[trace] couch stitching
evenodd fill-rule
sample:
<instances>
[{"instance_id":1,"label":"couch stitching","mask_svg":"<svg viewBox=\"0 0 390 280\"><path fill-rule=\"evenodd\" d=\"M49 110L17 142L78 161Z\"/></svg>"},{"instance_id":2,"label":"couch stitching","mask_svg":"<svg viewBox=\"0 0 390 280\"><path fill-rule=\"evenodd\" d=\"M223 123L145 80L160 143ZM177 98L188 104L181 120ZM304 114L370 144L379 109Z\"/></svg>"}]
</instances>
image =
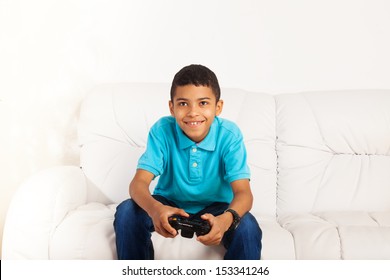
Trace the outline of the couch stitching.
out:
<instances>
[{"instance_id":1,"label":"couch stitching","mask_svg":"<svg viewBox=\"0 0 390 280\"><path fill-rule=\"evenodd\" d=\"M275 210L276 220L278 220L278 212L279 206L278 208L279 194L279 160L278 147L277 149L278 143L278 125L277 118L278 114L277 109L278 109L277 102L277 98L274 96L275 123L274 127L275 129L275 146L274 146L276 158L276 191L275 189L276 194L275 199L276 199L275 204L276 208Z\"/></svg>"}]
</instances>

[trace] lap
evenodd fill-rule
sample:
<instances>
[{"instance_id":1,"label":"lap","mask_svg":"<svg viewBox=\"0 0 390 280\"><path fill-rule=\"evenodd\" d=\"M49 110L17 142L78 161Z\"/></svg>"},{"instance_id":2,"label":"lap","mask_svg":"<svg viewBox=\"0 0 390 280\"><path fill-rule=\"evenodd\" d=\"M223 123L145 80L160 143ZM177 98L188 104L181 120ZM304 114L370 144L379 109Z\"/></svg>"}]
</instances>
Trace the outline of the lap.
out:
<instances>
[{"instance_id":1,"label":"lap","mask_svg":"<svg viewBox=\"0 0 390 280\"><path fill-rule=\"evenodd\" d=\"M124 201L118 205L115 215L115 219L133 223L137 223L141 222L145 223L150 223L151 221L149 215L131 198ZM255 218L252 214L248 212L241 219L240 224L234 232L245 232L245 234L251 234L251 232L256 232L260 230L259 226ZM191 219L201 219L200 216L206 213L209 213L215 216L222 214L228 207L228 203L217 203L212 204L201 211L195 214L191 214ZM176 204L162 196L152 196L157 200L166 205L177 207ZM225 235L230 235L228 231Z\"/></svg>"}]
</instances>

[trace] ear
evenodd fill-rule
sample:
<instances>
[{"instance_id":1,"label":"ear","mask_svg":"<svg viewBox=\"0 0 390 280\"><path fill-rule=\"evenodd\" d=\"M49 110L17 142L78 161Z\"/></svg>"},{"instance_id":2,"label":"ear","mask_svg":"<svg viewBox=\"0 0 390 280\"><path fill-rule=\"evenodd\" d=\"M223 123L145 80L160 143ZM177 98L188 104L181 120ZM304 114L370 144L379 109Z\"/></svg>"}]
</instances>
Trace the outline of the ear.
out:
<instances>
[{"instance_id":1,"label":"ear","mask_svg":"<svg viewBox=\"0 0 390 280\"><path fill-rule=\"evenodd\" d=\"M216 116L219 116L221 114L223 107L223 100L219 100L216 105Z\"/></svg>"},{"instance_id":2,"label":"ear","mask_svg":"<svg viewBox=\"0 0 390 280\"><path fill-rule=\"evenodd\" d=\"M169 103L169 107L171 115L174 116L174 109L173 111L174 107L173 109L174 105L173 103L170 99Z\"/></svg>"}]
</instances>

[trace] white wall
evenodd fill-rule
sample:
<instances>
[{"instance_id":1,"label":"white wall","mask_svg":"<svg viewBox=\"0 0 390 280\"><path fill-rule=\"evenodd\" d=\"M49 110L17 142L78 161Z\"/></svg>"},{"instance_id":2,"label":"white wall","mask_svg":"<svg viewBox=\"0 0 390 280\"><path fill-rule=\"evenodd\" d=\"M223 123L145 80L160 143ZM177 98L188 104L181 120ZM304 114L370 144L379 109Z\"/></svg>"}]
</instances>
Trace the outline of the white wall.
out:
<instances>
[{"instance_id":1,"label":"white wall","mask_svg":"<svg viewBox=\"0 0 390 280\"><path fill-rule=\"evenodd\" d=\"M100 83L113 82L170 82L173 76L182 66L192 63L205 64L215 71L223 87L236 87L273 93L289 92L305 90L338 89L390 88L390 0L284 0L276 1L256 0L222 1L200 0L196 1L174 0L70 0L66 1L44 0L0 0L0 186L1 190L0 207L0 232L2 232L6 211L11 197L21 182L30 175L45 167L61 164L77 164L76 125L79 102L90 88Z\"/></svg>"}]
</instances>

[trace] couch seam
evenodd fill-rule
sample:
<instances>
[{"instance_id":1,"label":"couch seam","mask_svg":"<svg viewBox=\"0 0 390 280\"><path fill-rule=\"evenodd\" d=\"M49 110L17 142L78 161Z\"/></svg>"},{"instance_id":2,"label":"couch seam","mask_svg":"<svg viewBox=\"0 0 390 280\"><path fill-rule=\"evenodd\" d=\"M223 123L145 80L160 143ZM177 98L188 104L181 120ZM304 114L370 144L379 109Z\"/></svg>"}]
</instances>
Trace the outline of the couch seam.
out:
<instances>
[{"instance_id":1,"label":"couch seam","mask_svg":"<svg viewBox=\"0 0 390 280\"><path fill-rule=\"evenodd\" d=\"M342 247L342 243L339 227L339 225L335 225L337 226L335 227L339 238L340 249L339 254L340 252L340 259L343 260L344 258L343 259Z\"/></svg>"},{"instance_id":2,"label":"couch seam","mask_svg":"<svg viewBox=\"0 0 390 280\"><path fill-rule=\"evenodd\" d=\"M277 99L275 95L274 98L274 102L275 110L274 108L275 114L275 126L274 124L275 130L275 144L274 146L276 158L276 181L275 200L275 207L276 205L275 213L275 217L277 221L279 217L278 209L279 193L279 160L278 147L277 149L278 143L278 137L277 130L278 132L277 125L278 125L277 120Z\"/></svg>"},{"instance_id":3,"label":"couch seam","mask_svg":"<svg viewBox=\"0 0 390 280\"><path fill-rule=\"evenodd\" d=\"M340 234L339 227L340 225L333 221L330 221L326 219L318 213L312 212L314 213L310 213L325 222L331 225L334 225L335 229L336 229L339 240L340 248L339 252L340 256L340 259L343 259L342 248L341 236Z\"/></svg>"}]
</instances>

